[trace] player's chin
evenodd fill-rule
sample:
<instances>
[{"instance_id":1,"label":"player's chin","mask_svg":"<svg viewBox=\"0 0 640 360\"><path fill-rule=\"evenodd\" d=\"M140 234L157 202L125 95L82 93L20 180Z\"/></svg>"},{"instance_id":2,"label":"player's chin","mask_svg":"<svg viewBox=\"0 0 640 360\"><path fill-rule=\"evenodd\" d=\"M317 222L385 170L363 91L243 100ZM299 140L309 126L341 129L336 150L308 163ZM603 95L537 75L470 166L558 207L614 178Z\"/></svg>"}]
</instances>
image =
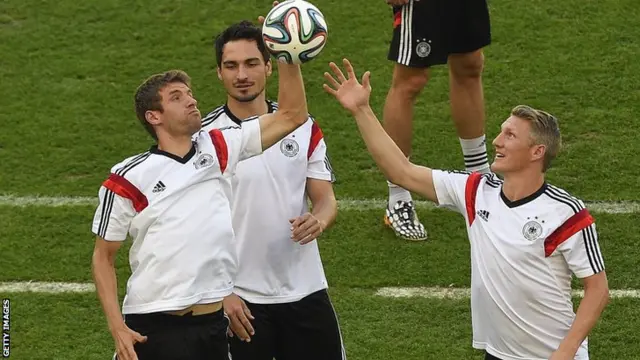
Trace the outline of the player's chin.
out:
<instances>
[{"instance_id":1,"label":"player's chin","mask_svg":"<svg viewBox=\"0 0 640 360\"><path fill-rule=\"evenodd\" d=\"M196 117L194 116L190 116L189 123L189 129L191 134L195 134L197 132L201 130L202 126L200 116Z\"/></svg>"},{"instance_id":2,"label":"player's chin","mask_svg":"<svg viewBox=\"0 0 640 360\"><path fill-rule=\"evenodd\" d=\"M490 166L491 171L495 173L503 173L508 170L508 164L505 164L503 159L499 158L495 158L494 161Z\"/></svg>"},{"instance_id":3,"label":"player's chin","mask_svg":"<svg viewBox=\"0 0 640 360\"><path fill-rule=\"evenodd\" d=\"M248 90L237 91L234 97L237 101L242 102L250 102L254 100L258 97L260 93L256 91L251 91L250 89L246 89Z\"/></svg>"},{"instance_id":4,"label":"player's chin","mask_svg":"<svg viewBox=\"0 0 640 360\"><path fill-rule=\"evenodd\" d=\"M505 174L512 173L520 172L523 168L522 164L514 160L516 159L511 159L507 160L503 158L496 158L490 166L492 172L503 175Z\"/></svg>"}]
</instances>

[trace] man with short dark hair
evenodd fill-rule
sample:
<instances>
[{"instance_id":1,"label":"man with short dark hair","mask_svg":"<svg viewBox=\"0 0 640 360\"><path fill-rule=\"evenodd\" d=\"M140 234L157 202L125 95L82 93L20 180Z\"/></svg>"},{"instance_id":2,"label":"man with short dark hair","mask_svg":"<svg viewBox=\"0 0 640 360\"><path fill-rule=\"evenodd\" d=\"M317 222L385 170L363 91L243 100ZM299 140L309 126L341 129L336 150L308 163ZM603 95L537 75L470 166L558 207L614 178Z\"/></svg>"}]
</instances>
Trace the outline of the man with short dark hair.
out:
<instances>
[{"instance_id":1,"label":"man with short dark hair","mask_svg":"<svg viewBox=\"0 0 640 360\"><path fill-rule=\"evenodd\" d=\"M138 118L157 143L147 152L130 157L113 167L110 175L99 189L99 205L96 210L92 229L96 236L92 265L97 291L116 345L116 358L122 360L228 359L227 321L222 310L222 300L232 292L237 263L235 252L230 207L232 197L231 178L239 161L258 155L308 120L304 85L299 66L279 63L280 110L223 129L201 130L201 116L191 89L189 78L183 71L172 71L150 77L138 89L135 96L135 105ZM116 254L128 234L134 239L129 255L132 274L129 279L121 314L118 304L117 287L114 265Z\"/></svg>"},{"instance_id":2,"label":"man with short dark hair","mask_svg":"<svg viewBox=\"0 0 640 360\"><path fill-rule=\"evenodd\" d=\"M310 114L308 120L262 154L239 163L232 181L234 197L232 206L233 224L238 255L238 269L233 294L224 299L224 308L230 319L230 328L235 334L230 340L230 351L234 360L315 360L343 360L345 355L338 320L327 291L328 287L316 239L333 223L337 213L337 204L332 186L333 176L327 155L327 147L318 122ZM283 105L266 99L265 88L267 79L271 74L271 63L262 40L261 29L246 21L232 25L220 33L215 42L218 76L227 91L227 102L213 110L203 120L203 128L210 129L238 126L255 117L275 112ZM308 199L313 207L310 211Z\"/></svg>"}]
</instances>

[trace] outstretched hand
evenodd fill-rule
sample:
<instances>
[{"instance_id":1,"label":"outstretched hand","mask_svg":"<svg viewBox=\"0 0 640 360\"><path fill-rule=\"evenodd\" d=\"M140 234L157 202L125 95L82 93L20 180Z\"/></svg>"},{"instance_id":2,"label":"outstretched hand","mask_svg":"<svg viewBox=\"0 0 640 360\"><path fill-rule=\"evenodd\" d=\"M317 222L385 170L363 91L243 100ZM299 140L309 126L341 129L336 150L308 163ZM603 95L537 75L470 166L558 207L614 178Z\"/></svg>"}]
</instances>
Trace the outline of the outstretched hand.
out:
<instances>
[{"instance_id":1,"label":"outstretched hand","mask_svg":"<svg viewBox=\"0 0 640 360\"><path fill-rule=\"evenodd\" d=\"M324 76L330 85L323 84L324 90L335 97L345 109L355 113L359 108L368 106L371 91L370 80L370 71L365 72L362 78L362 85L358 82L353 68L349 60L343 58L343 64L347 74L347 79L336 64L332 62L329 65L333 72L335 78L329 73L325 71Z\"/></svg>"}]
</instances>

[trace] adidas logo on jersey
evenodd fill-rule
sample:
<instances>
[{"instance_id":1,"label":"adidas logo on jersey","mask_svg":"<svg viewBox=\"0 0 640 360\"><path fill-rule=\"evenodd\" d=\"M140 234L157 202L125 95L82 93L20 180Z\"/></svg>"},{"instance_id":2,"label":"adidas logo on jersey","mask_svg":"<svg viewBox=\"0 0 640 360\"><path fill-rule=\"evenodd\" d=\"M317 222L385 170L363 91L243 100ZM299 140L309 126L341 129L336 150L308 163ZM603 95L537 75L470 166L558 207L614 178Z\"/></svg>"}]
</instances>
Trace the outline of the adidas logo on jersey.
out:
<instances>
[{"instance_id":1,"label":"adidas logo on jersey","mask_svg":"<svg viewBox=\"0 0 640 360\"><path fill-rule=\"evenodd\" d=\"M477 215L483 219L483 220L488 221L488 218L490 214L488 211L484 210L478 210L477 213Z\"/></svg>"},{"instance_id":2,"label":"adidas logo on jersey","mask_svg":"<svg viewBox=\"0 0 640 360\"><path fill-rule=\"evenodd\" d=\"M158 193L163 191L167 188L166 187L162 181L159 181L154 187L152 191L154 193Z\"/></svg>"}]
</instances>

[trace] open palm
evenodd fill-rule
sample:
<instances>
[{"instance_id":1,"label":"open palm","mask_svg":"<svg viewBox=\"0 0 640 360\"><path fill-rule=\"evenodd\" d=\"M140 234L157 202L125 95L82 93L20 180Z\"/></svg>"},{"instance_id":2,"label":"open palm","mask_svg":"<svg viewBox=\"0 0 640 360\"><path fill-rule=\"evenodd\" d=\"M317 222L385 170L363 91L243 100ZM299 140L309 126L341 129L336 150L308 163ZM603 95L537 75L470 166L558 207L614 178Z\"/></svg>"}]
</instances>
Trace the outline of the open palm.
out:
<instances>
[{"instance_id":1,"label":"open palm","mask_svg":"<svg viewBox=\"0 0 640 360\"><path fill-rule=\"evenodd\" d=\"M325 91L334 96L341 104L344 108L352 112L356 111L359 107L368 106L371 91L370 80L370 72L367 71L362 78L362 84L359 83L355 75L354 69L348 60L344 58L343 64L347 74L347 79L336 64L331 61L330 66L336 78L326 71L324 75L329 84L322 84Z\"/></svg>"}]
</instances>

